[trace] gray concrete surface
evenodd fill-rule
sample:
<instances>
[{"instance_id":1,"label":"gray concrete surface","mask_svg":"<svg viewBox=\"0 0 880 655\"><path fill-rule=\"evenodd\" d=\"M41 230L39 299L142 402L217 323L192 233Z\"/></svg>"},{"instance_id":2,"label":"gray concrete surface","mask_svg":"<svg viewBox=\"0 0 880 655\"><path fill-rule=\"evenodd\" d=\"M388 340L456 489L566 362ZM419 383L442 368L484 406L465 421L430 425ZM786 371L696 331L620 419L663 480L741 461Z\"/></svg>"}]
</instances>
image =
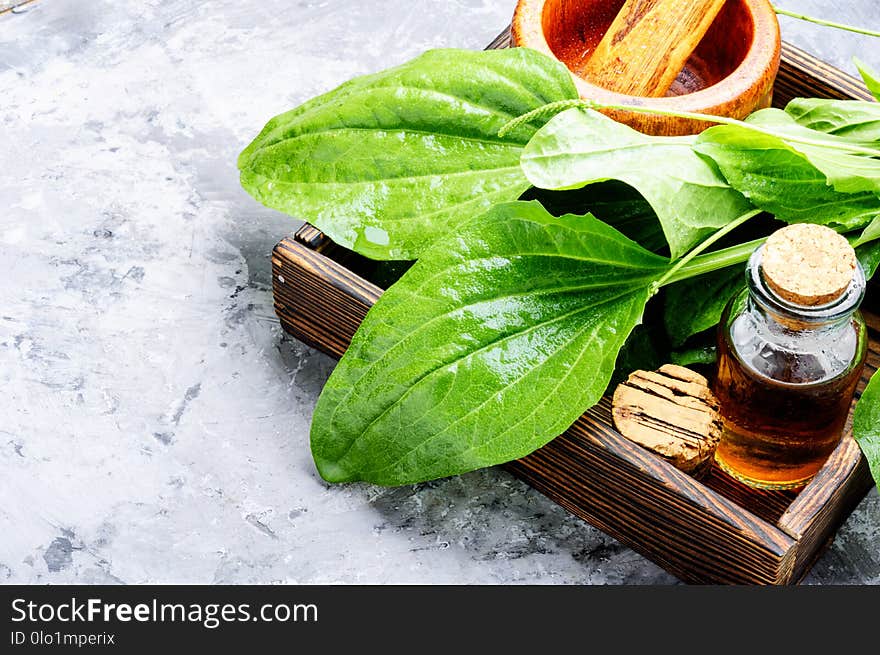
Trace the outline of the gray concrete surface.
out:
<instances>
[{"instance_id":1,"label":"gray concrete surface","mask_svg":"<svg viewBox=\"0 0 880 655\"><path fill-rule=\"evenodd\" d=\"M10 583L676 583L675 579L635 553L573 517L500 470L487 470L415 487L329 486L318 479L309 455L306 436L314 401L334 363L281 333L272 311L269 252L298 222L253 202L239 187L234 158L269 117L358 74L384 68L436 46L482 47L508 22L515 0L424 0L352 1L38 0L0 16L0 385L0 581ZM861 503L807 581L813 583L880 583L880 498L875 490ZM855 52L879 67L878 42L784 21L786 37L852 71L847 58ZM799 8L880 28L874 0L798 3Z\"/></svg>"}]
</instances>

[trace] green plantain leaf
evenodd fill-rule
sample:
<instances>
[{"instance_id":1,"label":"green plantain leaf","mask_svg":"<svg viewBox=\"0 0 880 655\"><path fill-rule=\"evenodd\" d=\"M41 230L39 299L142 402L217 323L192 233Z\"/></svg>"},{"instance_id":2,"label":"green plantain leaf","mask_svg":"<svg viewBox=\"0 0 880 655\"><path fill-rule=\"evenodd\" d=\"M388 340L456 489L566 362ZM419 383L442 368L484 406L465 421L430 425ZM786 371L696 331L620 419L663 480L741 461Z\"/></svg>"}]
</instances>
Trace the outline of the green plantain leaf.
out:
<instances>
[{"instance_id":1,"label":"green plantain leaf","mask_svg":"<svg viewBox=\"0 0 880 655\"><path fill-rule=\"evenodd\" d=\"M876 484L880 487L880 376L875 373L859 399L854 412L853 421L853 435L868 462L871 472Z\"/></svg>"},{"instance_id":2,"label":"green plantain leaf","mask_svg":"<svg viewBox=\"0 0 880 655\"><path fill-rule=\"evenodd\" d=\"M880 239L880 213L864 229L854 245L860 245Z\"/></svg>"},{"instance_id":3,"label":"green plantain leaf","mask_svg":"<svg viewBox=\"0 0 880 655\"><path fill-rule=\"evenodd\" d=\"M635 327L620 350L615 365L615 369L610 380L606 393L618 384L622 382L635 370L646 370L653 371L668 362L670 353L667 340L662 330L656 329L656 325L647 316L643 316L643 322ZM649 304L646 314L651 309Z\"/></svg>"},{"instance_id":4,"label":"green plantain leaf","mask_svg":"<svg viewBox=\"0 0 880 655\"><path fill-rule=\"evenodd\" d=\"M659 219L674 259L699 241L752 208L743 196L729 187L712 163L701 158L692 149L693 137L658 137L646 136L595 111L582 108L574 108L558 114L536 133L523 152L521 163L526 176L534 186L545 189L573 189L604 180L617 179L637 189L653 208Z\"/></svg>"},{"instance_id":5,"label":"green plantain leaf","mask_svg":"<svg viewBox=\"0 0 880 655\"><path fill-rule=\"evenodd\" d=\"M590 215L553 217L537 201L502 204L433 245L370 311L320 396L312 423L312 453L321 476L332 482L363 480L392 486L452 475L522 457L555 438L601 397L612 374L619 349L642 316L652 283L668 268L668 260L649 252Z\"/></svg>"},{"instance_id":6,"label":"green plantain leaf","mask_svg":"<svg viewBox=\"0 0 880 655\"><path fill-rule=\"evenodd\" d=\"M697 346L680 351L675 351L670 354L670 361L675 364L687 367L697 365L713 365L717 360L717 348L714 344Z\"/></svg>"},{"instance_id":7,"label":"green plantain leaf","mask_svg":"<svg viewBox=\"0 0 880 655\"><path fill-rule=\"evenodd\" d=\"M664 313L664 320L667 332L674 347L682 346L691 336L717 325L725 306L732 296L745 287L744 265L740 263L729 267L670 285L666 290Z\"/></svg>"},{"instance_id":8,"label":"green plantain leaf","mask_svg":"<svg viewBox=\"0 0 880 655\"><path fill-rule=\"evenodd\" d=\"M520 152L538 126L524 124L502 139L497 132L508 121L547 103L578 97L569 72L562 64L533 50L516 48L481 52L447 49L430 51L401 66L353 80L286 113L276 116L241 154L238 163L243 187L263 204L311 222L338 243L374 259L415 259L433 239L500 201L514 200L530 186L519 168Z\"/></svg>"},{"instance_id":9,"label":"green plantain leaf","mask_svg":"<svg viewBox=\"0 0 880 655\"><path fill-rule=\"evenodd\" d=\"M774 109L765 109L748 116L747 122L769 129L783 136L790 136L795 138L781 143L806 157L809 162L824 174L828 182L837 191L845 193L856 193L866 191L880 194L880 160L870 157L852 153L842 149L853 144L848 140L835 135L809 129L798 124L792 116L782 110ZM794 139L804 139L816 142L816 144L804 143Z\"/></svg>"},{"instance_id":10,"label":"green plantain leaf","mask_svg":"<svg viewBox=\"0 0 880 655\"><path fill-rule=\"evenodd\" d=\"M809 222L841 227L847 230L860 228L870 222L880 209L880 200L874 192L844 193L831 187L825 174L810 162L808 158L778 137L761 133L734 125L721 125L708 129L699 136L695 147L698 152L710 158L716 163L731 186L741 192L756 206L787 222Z\"/></svg>"},{"instance_id":11,"label":"green plantain leaf","mask_svg":"<svg viewBox=\"0 0 880 655\"><path fill-rule=\"evenodd\" d=\"M867 279L871 279L880 265L880 240L876 240L860 245L855 248L856 254Z\"/></svg>"},{"instance_id":12,"label":"green plantain leaf","mask_svg":"<svg viewBox=\"0 0 880 655\"><path fill-rule=\"evenodd\" d=\"M857 58L854 58L854 62L867 88L876 100L880 101L880 75L864 62Z\"/></svg>"},{"instance_id":13,"label":"green plantain leaf","mask_svg":"<svg viewBox=\"0 0 880 655\"><path fill-rule=\"evenodd\" d=\"M521 196L520 200L538 200L554 217L569 213L581 214L588 213L617 229L623 234L652 252L656 252L667 247L661 224L649 203L631 186L615 180L609 180L573 190L553 191L532 187Z\"/></svg>"},{"instance_id":14,"label":"green plantain leaf","mask_svg":"<svg viewBox=\"0 0 880 655\"><path fill-rule=\"evenodd\" d=\"M880 103L874 102L809 98L795 98L787 105L785 111L795 119L799 125L809 129L835 135L853 143L865 145L875 145L880 142Z\"/></svg>"}]
</instances>

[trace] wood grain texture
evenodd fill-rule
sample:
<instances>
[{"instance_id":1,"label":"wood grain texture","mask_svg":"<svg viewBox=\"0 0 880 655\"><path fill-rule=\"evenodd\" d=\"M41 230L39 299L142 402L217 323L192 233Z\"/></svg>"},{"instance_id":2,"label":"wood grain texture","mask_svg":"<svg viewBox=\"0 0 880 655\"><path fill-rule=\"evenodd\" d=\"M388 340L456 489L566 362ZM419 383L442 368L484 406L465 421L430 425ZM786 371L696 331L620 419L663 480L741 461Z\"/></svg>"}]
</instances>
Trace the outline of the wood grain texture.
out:
<instances>
[{"instance_id":1,"label":"wood grain texture","mask_svg":"<svg viewBox=\"0 0 880 655\"><path fill-rule=\"evenodd\" d=\"M606 397L559 437L531 455L506 465L508 470L562 506L636 550L682 580L697 583L789 584L800 581L833 537L836 529L873 484L865 460L848 433L815 479L800 492L754 490L736 481L714 467L700 482L621 436L612 426L610 399ZM294 237L281 240L272 254L275 309L284 329L302 341L336 358L341 356L370 307L379 299L383 289L364 278L373 264L335 245L313 227L306 224ZM792 96L865 97L857 81L786 45L777 83L785 90L776 94L776 102L783 105ZM869 297L864 311L871 339L865 373L859 392L880 363L880 320ZM492 45L502 47L509 42L505 32Z\"/></svg>"},{"instance_id":2,"label":"wood grain texture","mask_svg":"<svg viewBox=\"0 0 880 655\"><path fill-rule=\"evenodd\" d=\"M707 31L726 0L627 0L579 73L592 84L623 94L645 97L663 97L684 68L686 63Z\"/></svg>"},{"instance_id":3,"label":"wood grain texture","mask_svg":"<svg viewBox=\"0 0 880 655\"><path fill-rule=\"evenodd\" d=\"M30 3L35 0L0 0L0 14L7 12L22 6Z\"/></svg>"},{"instance_id":4,"label":"wood grain texture","mask_svg":"<svg viewBox=\"0 0 880 655\"><path fill-rule=\"evenodd\" d=\"M382 292L380 288L355 274L341 264L295 239L285 238L274 248L272 257L274 305L283 327L302 341L337 358L342 356L369 308L377 301ZM305 238L314 243L309 226L305 226Z\"/></svg>"},{"instance_id":5,"label":"wood grain texture","mask_svg":"<svg viewBox=\"0 0 880 655\"><path fill-rule=\"evenodd\" d=\"M778 72L772 90L772 103L774 107L782 108L794 97L816 97L838 99L854 99L872 101L873 98L864 86L863 82L812 56L796 46L783 41L780 50L781 54ZM509 27L503 31L493 40L488 49L511 47L511 31Z\"/></svg>"},{"instance_id":6,"label":"wood grain texture","mask_svg":"<svg viewBox=\"0 0 880 655\"><path fill-rule=\"evenodd\" d=\"M723 428L718 402L711 390L707 379L689 369L671 364L665 364L656 371L637 370L630 373L626 380L616 386L612 394L613 424L619 433L694 477L699 478L709 471Z\"/></svg>"},{"instance_id":7,"label":"wood grain texture","mask_svg":"<svg viewBox=\"0 0 880 655\"><path fill-rule=\"evenodd\" d=\"M610 104L632 105L743 118L756 109L769 106L780 57L780 33L774 10L767 0L727 0L664 97L648 97L620 92L595 83L588 78L592 55L623 5L623 0L519 0L515 11L510 38L514 44L529 47L562 61L569 69L580 96ZM610 108L603 113L644 133L662 135L678 135L698 132L711 125L703 121L654 115Z\"/></svg>"}]
</instances>

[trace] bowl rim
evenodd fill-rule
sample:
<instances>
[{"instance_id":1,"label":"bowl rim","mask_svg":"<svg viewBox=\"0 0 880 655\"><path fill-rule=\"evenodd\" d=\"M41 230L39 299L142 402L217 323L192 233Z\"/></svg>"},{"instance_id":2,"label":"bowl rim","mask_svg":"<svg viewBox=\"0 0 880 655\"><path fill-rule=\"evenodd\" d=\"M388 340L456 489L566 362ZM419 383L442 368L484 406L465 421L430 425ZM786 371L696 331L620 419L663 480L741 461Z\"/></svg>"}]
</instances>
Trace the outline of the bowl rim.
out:
<instances>
[{"instance_id":1,"label":"bowl rim","mask_svg":"<svg viewBox=\"0 0 880 655\"><path fill-rule=\"evenodd\" d=\"M580 96L604 102L650 108L668 109L706 113L707 109L716 108L747 94L767 77L771 88L779 63L781 47L781 37L777 16L769 0L740 0L750 13L754 28L752 41L742 61L727 77L712 85L691 93L665 97L648 97L623 94L592 84L569 69ZM543 52L562 64L547 42L543 29L543 10L548 0L518 0L511 29L511 42L514 46L531 48Z\"/></svg>"}]
</instances>

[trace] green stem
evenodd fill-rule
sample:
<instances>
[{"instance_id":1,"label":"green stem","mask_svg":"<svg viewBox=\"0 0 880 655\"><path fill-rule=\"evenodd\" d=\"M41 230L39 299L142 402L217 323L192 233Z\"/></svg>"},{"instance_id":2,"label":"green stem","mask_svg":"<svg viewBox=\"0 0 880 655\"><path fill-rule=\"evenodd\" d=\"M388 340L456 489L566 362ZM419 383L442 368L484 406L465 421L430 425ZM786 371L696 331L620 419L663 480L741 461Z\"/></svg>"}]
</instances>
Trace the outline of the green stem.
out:
<instances>
[{"instance_id":1,"label":"green stem","mask_svg":"<svg viewBox=\"0 0 880 655\"><path fill-rule=\"evenodd\" d=\"M765 237L702 255L694 258L665 281L663 285L667 285L718 270L747 261L751 255L767 239Z\"/></svg>"},{"instance_id":2,"label":"green stem","mask_svg":"<svg viewBox=\"0 0 880 655\"><path fill-rule=\"evenodd\" d=\"M692 257L686 256L689 261L682 263L685 258L679 262L682 266L675 266L656 283L657 288L716 271L734 265L746 262L755 250L765 242L768 237L764 237L702 255ZM871 238L863 242L857 241L857 237L851 235L849 239L854 247L875 240ZM706 242L697 247L702 249ZM735 222L742 221L742 216ZM715 240L714 235L709 239Z\"/></svg>"},{"instance_id":3,"label":"green stem","mask_svg":"<svg viewBox=\"0 0 880 655\"><path fill-rule=\"evenodd\" d=\"M673 274L668 276L663 285L671 284L747 261L753 252L765 242L768 237L763 237L758 239L695 257ZM847 237L853 247L875 240L873 237L863 241L853 235Z\"/></svg>"},{"instance_id":4,"label":"green stem","mask_svg":"<svg viewBox=\"0 0 880 655\"><path fill-rule=\"evenodd\" d=\"M592 109L616 109L660 116L672 116L678 118L689 118L700 121L707 121L711 123L720 123L724 125L736 125L763 134L794 143L823 148L834 148L872 157L880 157L880 150L842 142L832 144L827 141L823 141L787 134L782 134L755 124L724 116L717 116L689 111L677 111L673 109L660 109L596 102L592 100L583 100L584 104Z\"/></svg>"},{"instance_id":5,"label":"green stem","mask_svg":"<svg viewBox=\"0 0 880 655\"><path fill-rule=\"evenodd\" d=\"M546 105L514 119L503 126L499 132L500 137L506 134L516 127L531 120L540 115L557 110L581 106L593 109L618 110L697 120L741 127L790 142L827 148L834 148L873 157L880 157L880 150L843 142L831 144L827 141L818 140L786 134L781 134L748 122L728 117L667 109L642 107L630 105L611 103L603 103L591 100L583 99L560 101Z\"/></svg>"},{"instance_id":6,"label":"green stem","mask_svg":"<svg viewBox=\"0 0 880 655\"><path fill-rule=\"evenodd\" d=\"M760 214L762 210L758 209L746 213L729 223L706 239L680 259L659 279L653 284L652 295L661 287L668 283L669 280L675 278L678 273L706 249L756 215Z\"/></svg>"},{"instance_id":7,"label":"green stem","mask_svg":"<svg viewBox=\"0 0 880 655\"><path fill-rule=\"evenodd\" d=\"M551 113L557 113L563 110L579 106L583 106L586 101L579 99L567 99L546 104L509 121L500 128L497 135L502 138L518 127L535 119Z\"/></svg>"},{"instance_id":8,"label":"green stem","mask_svg":"<svg viewBox=\"0 0 880 655\"><path fill-rule=\"evenodd\" d=\"M880 37L880 31L876 31L817 18L779 8L774 6L774 11L778 14L824 26L848 31L852 32L876 37Z\"/></svg>"}]
</instances>

